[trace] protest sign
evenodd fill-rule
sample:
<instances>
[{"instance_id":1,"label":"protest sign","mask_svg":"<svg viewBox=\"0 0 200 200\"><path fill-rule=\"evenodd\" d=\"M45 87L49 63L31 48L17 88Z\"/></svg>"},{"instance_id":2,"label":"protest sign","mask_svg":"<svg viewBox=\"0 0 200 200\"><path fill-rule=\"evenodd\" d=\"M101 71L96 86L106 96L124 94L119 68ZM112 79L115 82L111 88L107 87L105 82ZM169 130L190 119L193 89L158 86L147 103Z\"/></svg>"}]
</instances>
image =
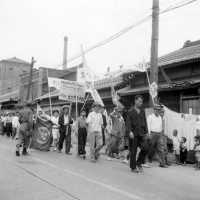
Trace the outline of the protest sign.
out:
<instances>
[{"instance_id":1,"label":"protest sign","mask_svg":"<svg viewBox=\"0 0 200 200\"><path fill-rule=\"evenodd\" d=\"M78 83L74 81L65 80L61 80L60 90L59 95L59 99L69 101L76 102L76 99L78 103L79 102L84 103L85 97L85 93L86 89L85 84L81 83ZM77 87L77 91L76 89ZM77 98L76 96L77 94Z\"/></svg>"}]
</instances>

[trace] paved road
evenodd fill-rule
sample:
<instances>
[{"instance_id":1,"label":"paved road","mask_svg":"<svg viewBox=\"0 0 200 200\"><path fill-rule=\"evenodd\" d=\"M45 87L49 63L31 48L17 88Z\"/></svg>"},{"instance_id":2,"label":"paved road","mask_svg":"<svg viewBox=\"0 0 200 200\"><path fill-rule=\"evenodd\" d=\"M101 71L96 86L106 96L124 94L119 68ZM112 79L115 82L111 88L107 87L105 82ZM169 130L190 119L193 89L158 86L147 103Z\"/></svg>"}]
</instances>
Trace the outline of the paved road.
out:
<instances>
[{"instance_id":1,"label":"paved road","mask_svg":"<svg viewBox=\"0 0 200 200\"><path fill-rule=\"evenodd\" d=\"M55 152L42 152L30 149L31 156L25 156L15 157L15 147L16 141L2 136L0 136L0 200L44 200L48 199L65 200L73 200L77 199L84 200L130 200L134 199L149 200L200 200L200 192L199 188L200 184L200 171L195 171L190 164L186 167L180 166L173 166L168 169L159 168L157 162L152 163L150 169L145 169L143 173L135 174L131 172L128 166L115 159L110 162L106 161L106 156L102 154L98 163L90 163L88 156L86 160L82 160L76 156L75 146L72 150L73 156L68 156L63 153L59 154ZM87 153L89 151L87 146Z\"/></svg>"}]
</instances>

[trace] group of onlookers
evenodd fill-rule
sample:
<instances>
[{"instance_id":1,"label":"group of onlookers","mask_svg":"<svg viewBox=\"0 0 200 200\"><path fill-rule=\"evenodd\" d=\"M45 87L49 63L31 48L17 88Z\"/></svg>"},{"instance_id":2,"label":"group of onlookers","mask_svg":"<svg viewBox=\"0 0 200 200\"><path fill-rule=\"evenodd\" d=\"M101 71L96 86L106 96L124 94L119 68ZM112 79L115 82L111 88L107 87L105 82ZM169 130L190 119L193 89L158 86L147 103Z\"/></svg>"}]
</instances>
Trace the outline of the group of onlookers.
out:
<instances>
[{"instance_id":1,"label":"group of onlookers","mask_svg":"<svg viewBox=\"0 0 200 200\"><path fill-rule=\"evenodd\" d=\"M14 113L8 112L5 114L1 114L0 119L0 134L5 135L7 135L8 139L10 137L12 137L13 140L15 138L18 139L19 131L19 121L18 123L19 112Z\"/></svg>"}]
</instances>

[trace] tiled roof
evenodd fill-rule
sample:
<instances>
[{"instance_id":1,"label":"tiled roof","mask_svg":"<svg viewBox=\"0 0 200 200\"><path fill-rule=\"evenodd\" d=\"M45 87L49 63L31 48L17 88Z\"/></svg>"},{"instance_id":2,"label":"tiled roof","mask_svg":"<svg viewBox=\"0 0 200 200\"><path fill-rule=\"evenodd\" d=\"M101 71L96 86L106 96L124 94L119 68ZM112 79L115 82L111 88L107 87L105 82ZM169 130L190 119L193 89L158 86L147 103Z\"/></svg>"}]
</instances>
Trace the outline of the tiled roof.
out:
<instances>
[{"instance_id":1,"label":"tiled roof","mask_svg":"<svg viewBox=\"0 0 200 200\"><path fill-rule=\"evenodd\" d=\"M172 52L163 56L158 59L158 66L164 66L177 63L191 60L198 59L200 58L200 40L198 41L192 42L188 41L184 44L183 48L180 49Z\"/></svg>"},{"instance_id":2,"label":"tiled roof","mask_svg":"<svg viewBox=\"0 0 200 200\"><path fill-rule=\"evenodd\" d=\"M27 62L22 60L15 57L8 59L2 61L11 62L24 64L31 64Z\"/></svg>"}]
</instances>

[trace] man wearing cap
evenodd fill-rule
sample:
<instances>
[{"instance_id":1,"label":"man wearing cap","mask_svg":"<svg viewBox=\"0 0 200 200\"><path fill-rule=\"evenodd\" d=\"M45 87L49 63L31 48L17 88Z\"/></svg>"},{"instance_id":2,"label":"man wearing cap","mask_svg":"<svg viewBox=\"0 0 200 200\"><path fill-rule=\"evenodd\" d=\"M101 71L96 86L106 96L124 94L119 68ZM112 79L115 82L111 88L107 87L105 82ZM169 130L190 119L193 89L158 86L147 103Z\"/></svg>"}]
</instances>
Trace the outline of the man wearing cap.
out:
<instances>
[{"instance_id":1,"label":"man wearing cap","mask_svg":"<svg viewBox=\"0 0 200 200\"><path fill-rule=\"evenodd\" d=\"M154 108L154 112L152 115L148 116L147 122L148 124L149 133L148 136L150 140L150 146L149 150L150 152L152 148L156 148L155 149L157 153L160 164L159 166L163 168L167 168L166 164L165 166L164 155L164 145L162 133L162 119L159 113L161 110L162 109L160 105L155 105Z\"/></svg>"},{"instance_id":2,"label":"man wearing cap","mask_svg":"<svg viewBox=\"0 0 200 200\"><path fill-rule=\"evenodd\" d=\"M171 166L171 164L167 162L169 161L167 159L168 155L167 140L167 136L165 134L165 127L164 114L165 112L163 106L161 106L161 108L160 113L159 113L162 119L162 134L164 145L164 154L165 164L169 166Z\"/></svg>"},{"instance_id":3,"label":"man wearing cap","mask_svg":"<svg viewBox=\"0 0 200 200\"><path fill-rule=\"evenodd\" d=\"M124 120L122 116L122 112L123 112L121 108L117 107L113 109L115 111L110 114L110 117L112 121L112 129L110 135L110 141L108 149L108 156L107 160L110 161L111 161L111 155L115 146L117 146L118 147L121 158L121 162L123 163L127 163L127 160L125 159L124 148L124 142L125 128L125 124Z\"/></svg>"},{"instance_id":4,"label":"man wearing cap","mask_svg":"<svg viewBox=\"0 0 200 200\"><path fill-rule=\"evenodd\" d=\"M103 142L102 141L102 133L103 119L101 114L99 111L101 106L100 103L96 102L94 102L92 106L93 112L91 112L88 116L86 123L88 127L89 131L89 136L90 152L90 156L91 162L95 163L97 161L99 152L102 147ZM96 148L95 146L96 143Z\"/></svg>"},{"instance_id":5,"label":"man wearing cap","mask_svg":"<svg viewBox=\"0 0 200 200\"><path fill-rule=\"evenodd\" d=\"M143 97L140 95L136 95L135 98L135 106L128 111L127 115L126 128L127 132L129 132L130 154L130 167L132 172L137 173L142 171L143 169L141 165L142 164L144 163L146 155L147 155L148 151L148 144L146 138L148 131L146 118L144 109L141 109L143 102ZM139 147L141 150L138 157L136 162L137 148Z\"/></svg>"},{"instance_id":6,"label":"man wearing cap","mask_svg":"<svg viewBox=\"0 0 200 200\"><path fill-rule=\"evenodd\" d=\"M58 154L59 152L60 154L63 147L63 143L65 139L65 153L68 155L72 155L71 151L70 153L71 141L71 126L69 125L73 124L73 119L71 117L71 113L69 113L69 108L71 108L67 105L61 107L61 111L62 115L59 118L58 123L59 127L60 125L59 130L60 135L58 149ZM67 131L68 128L68 133Z\"/></svg>"},{"instance_id":7,"label":"man wearing cap","mask_svg":"<svg viewBox=\"0 0 200 200\"><path fill-rule=\"evenodd\" d=\"M20 147L24 146L23 147L22 155L28 155L27 149L29 145L30 141L30 138L33 132L33 113L31 109L30 108L32 104L30 103L32 102L27 102L25 108L20 112L19 117L20 128L19 129L19 137L18 142L16 146L16 155L19 156L20 156Z\"/></svg>"},{"instance_id":8,"label":"man wearing cap","mask_svg":"<svg viewBox=\"0 0 200 200\"><path fill-rule=\"evenodd\" d=\"M86 126L87 128L86 122L87 118L86 117L86 110L83 108L80 112L80 117L77 118L75 126L75 132L78 138L78 153L77 155L83 158L84 160L86 156L85 145L86 147L87 134L87 130Z\"/></svg>"}]
</instances>

